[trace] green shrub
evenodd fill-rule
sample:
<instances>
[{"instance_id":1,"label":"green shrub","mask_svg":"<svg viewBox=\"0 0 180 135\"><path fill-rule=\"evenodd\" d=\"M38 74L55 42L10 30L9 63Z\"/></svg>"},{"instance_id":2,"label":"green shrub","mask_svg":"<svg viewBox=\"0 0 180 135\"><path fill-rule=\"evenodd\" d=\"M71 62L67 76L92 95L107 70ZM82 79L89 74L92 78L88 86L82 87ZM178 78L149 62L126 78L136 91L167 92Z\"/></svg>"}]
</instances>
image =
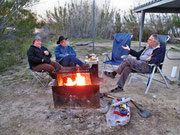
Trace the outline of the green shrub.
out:
<instances>
[{"instance_id":1,"label":"green shrub","mask_svg":"<svg viewBox=\"0 0 180 135\"><path fill-rule=\"evenodd\" d=\"M8 40L1 42L2 45L0 47L0 54L1 52L0 59L0 72L3 72L6 68L11 66L15 64L21 63L23 59L27 58L27 55L26 54L29 47L32 43L32 39L24 38L18 38L15 40Z\"/></svg>"}]
</instances>

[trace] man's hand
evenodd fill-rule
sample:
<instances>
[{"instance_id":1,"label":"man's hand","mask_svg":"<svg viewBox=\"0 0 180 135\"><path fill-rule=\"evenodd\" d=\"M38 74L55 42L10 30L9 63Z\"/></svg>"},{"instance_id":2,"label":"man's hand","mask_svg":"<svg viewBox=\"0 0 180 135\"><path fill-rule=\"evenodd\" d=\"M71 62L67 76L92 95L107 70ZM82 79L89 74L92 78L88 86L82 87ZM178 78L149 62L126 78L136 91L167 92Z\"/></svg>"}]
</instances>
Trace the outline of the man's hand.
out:
<instances>
[{"instance_id":1,"label":"man's hand","mask_svg":"<svg viewBox=\"0 0 180 135\"><path fill-rule=\"evenodd\" d=\"M44 54L48 56L49 54L49 52L48 51L44 51Z\"/></svg>"},{"instance_id":2,"label":"man's hand","mask_svg":"<svg viewBox=\"0 0 180 135\"><path fill-rule=\"evenodd\" d=\"M130 49L128 45L124 46L121 47L124 49L130 51Z\"/></svg>"},{"instance_id":3,"label":"man's hand","mask_svg":"<svg viewBox=\"0 0 180 135\"><path fill-rule=\"evenodd\" d=\"M151 55L146 59L144 60L146 61L151 61L151 59L152 55Z\"/></svg>"}]
</instances>

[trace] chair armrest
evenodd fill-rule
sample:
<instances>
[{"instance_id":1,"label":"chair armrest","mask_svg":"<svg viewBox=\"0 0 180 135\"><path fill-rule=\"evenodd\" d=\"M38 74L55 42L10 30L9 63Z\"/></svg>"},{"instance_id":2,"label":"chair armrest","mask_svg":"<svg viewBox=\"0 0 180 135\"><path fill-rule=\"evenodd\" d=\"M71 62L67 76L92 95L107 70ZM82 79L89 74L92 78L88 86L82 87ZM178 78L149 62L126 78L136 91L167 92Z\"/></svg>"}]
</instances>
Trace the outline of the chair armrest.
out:
<instances>
[{"instance_id":1,"label":"chair armrest","mask_svg":"<svg viewBox=\"0 0 180 135\"><path fill-rule=\"evenodd\" d=\"M170 49L180 50L180 48L175 46L171 46Z\"/></svg>"},{"instance_id":2,"label":"chair armrest","mask_svg":"<svg viewBox=\"0 0 180 135\"><path fill-rule=\"evenodd\" d=\"M154 66L158 66L155 64L147 64L152 67ZM163 61L162 63L159 64L162 65L163 65Z\"/></svg>"},{"instance_id":3,"label":"chair armrest","mask_svg":"<svg viewBox=\"0 0 180 135\"><path fill-rule=\"evenodd\" d=\"M108 52L107 52L101 54L104 56L107 56L112 54Z\"/></svg>"},{"instance_id":4,"label":"chair armrest","mask_svg":"<svg viewBox=\"0 0 180 135\"><path fill-rule=\"evenodd\" d=\"M122 56L120 57L124 59L128 57L128 55L122 55Z\"/></svg>"},{"instance_id":5,"label":"chair armrest","mask_svg":"<svg viewBox=\"0 0 180 135\"><path fill-rule=\"evenodd\" d=\"M151 67L156 66L156 64L147 64Z\"/></svg>"},{"instance_id":6,"label":"chair armrest","mask_svg":"<svg viewBox=\"0 0 180 135\"><path fill-rule=\"evenodd\" d=\"M112 58L108 57L113 53L110 53L106 52L102 54L104 57L104 61L110 60Z\"/></svg>"},{"instance_id":7,"label":"chair armrest","mask_svg":"<svg viewBox=\"0 0 180 135\"><path fill-rule=\"evenodd\" d=\"M168 35L167 39L165 40L168 41L170 40L168 39L172 38Z\"/></svg>"},{"instance_id":8,"label":"chair armrest","mask_svg":"<svg viewBox=\"0 0 180 135\"><path fill-rule=\"evenodd\" d=\"M150 67L157 66L156 64L148 64ZM162 63L159 64L162 65L163 65L163 61Z\"/></svg>"}]
</instances>

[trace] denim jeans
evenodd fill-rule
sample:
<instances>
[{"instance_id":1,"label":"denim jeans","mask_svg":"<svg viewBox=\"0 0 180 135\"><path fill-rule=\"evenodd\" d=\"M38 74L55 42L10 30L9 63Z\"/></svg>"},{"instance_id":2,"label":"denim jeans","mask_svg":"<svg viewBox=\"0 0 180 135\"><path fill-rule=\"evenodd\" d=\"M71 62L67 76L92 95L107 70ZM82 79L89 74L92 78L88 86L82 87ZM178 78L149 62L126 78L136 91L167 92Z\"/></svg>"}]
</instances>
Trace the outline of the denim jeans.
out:
<instances>
[{"instance_id":1,"label":"denim jeans","mask_svg":"<svg viewBox=\"0 0 180 135\"><path fill-rule=\"evenodd\" d=\"M80 66L82 66L84 63L74 56L73 55L69 55L65 57L59 62L62 66L68 67L72 67L77 65L78 64Z\"/></svg>"}]
</instances>

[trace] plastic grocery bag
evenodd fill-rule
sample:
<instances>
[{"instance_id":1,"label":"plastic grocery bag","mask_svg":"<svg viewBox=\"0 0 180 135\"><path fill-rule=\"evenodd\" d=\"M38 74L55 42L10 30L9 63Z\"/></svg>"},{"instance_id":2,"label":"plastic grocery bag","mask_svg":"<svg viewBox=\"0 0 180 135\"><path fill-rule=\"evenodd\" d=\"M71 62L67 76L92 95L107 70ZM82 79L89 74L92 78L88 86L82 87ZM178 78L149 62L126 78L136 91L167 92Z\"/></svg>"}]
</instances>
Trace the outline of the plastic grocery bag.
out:
<instances>
[{"instance_id":1,"label":"plastic grocery bag","mask_svg":"<svg viewBox=\"0 0 180 135\"><path fill-rule=\"evenodd\" d=\"M128 102L130 99L131 98L125 99L127 98L122 98L120 99L115 99L112 101L112 105L110 106L109 110L106 115L107 126L111 127L114 126L120 125L122 126L127 124L130 120L130 107L128 106ZM117 106L115 106L113 105L117 104ZM126 102L123 102L124 101Z\"/></svg>"}]
</instances>

